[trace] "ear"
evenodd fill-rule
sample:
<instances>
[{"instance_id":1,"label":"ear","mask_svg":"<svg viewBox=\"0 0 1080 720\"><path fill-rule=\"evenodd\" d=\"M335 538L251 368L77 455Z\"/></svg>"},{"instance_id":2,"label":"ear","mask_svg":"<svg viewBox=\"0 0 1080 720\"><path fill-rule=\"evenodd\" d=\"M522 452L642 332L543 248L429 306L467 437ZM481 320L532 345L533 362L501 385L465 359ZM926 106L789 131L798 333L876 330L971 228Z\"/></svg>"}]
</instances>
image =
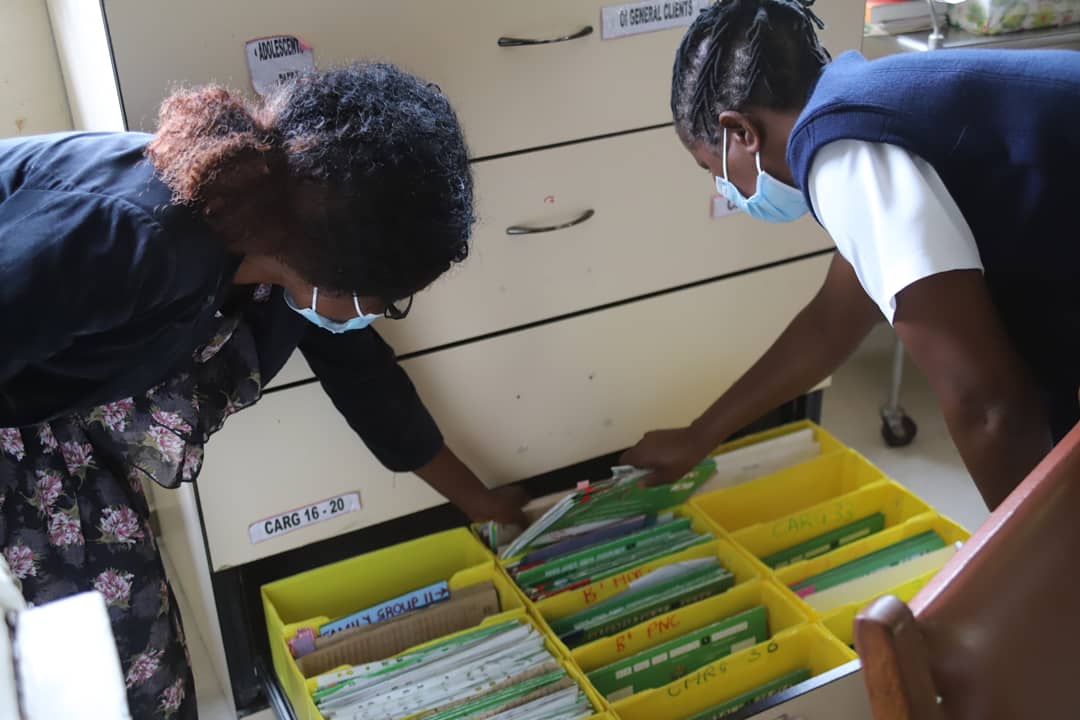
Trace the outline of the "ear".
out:
<instances>
[{"instance_id":1,"label":"ear","mask_svg":"<svg viewBox=\"0 0 1080 720\"><path fill-rule=\"evenodd\" d=\"M287 232L289 203L283 182L275 178L271 167L263 153L252 150L238 153L203 185L198 196L203 213L213 227L223 238L228 246L245 254L258 251L271 253L279 248L282 236Z\"/></svg>"},{"instance_id":2,"label":"ear","mask_svg":"<svg viewBox=\"0 0 1080 720\"><path fill-rule=\"evenodd\" d=\"M271 179L271 167L267 153L251 149L245 149L232 156L224 166L208 180L201 190L201 196L208 207L235 202L237 195L249 195L253 187L265 189Z\"/></svg>"},{"instance_id":3,"label":"ear","mask_svg":"<svg viewBox=\"0 0 1080 720\"><path fill-rule=\"evenodd\" d=\"M740 112L734 111L723 111L718 115L720 131L726 129L732 142L739 145L747 154L756 154L761 150L762 142L762 133L755 123L747 116Z\"/></svg>"}]
</instances>

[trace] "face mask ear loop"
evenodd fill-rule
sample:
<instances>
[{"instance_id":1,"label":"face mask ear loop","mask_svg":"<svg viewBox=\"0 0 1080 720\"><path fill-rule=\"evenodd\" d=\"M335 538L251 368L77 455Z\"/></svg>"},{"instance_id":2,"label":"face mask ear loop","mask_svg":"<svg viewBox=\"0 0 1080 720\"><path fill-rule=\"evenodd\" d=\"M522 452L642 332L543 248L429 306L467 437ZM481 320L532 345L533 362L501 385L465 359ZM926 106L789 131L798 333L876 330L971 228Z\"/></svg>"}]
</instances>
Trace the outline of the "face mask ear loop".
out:
<instances>
[{"instance_id":1,"label":"face mask ear loop","mask_svg":"<svg viewBox=\"0 0 1080 720\"><path fill-rule=\"evenodd\" d=\"M312 296L312 305L311 309L315 312L317 312L317 302L318 290L317 286L313 287Z\"/></svg>"},{"instance_id":2,"label":"face mask ear loop","mask_svg":"<svg viewBox=\"0 0 1080 720\"><path fill-rule=\"evenodd\" d=\"M760 150L756 153L756 165L759 176L762 174L762 169L760 155L761 155Z\"/></svg>"},{"instance_id":3,"label":"face mask ear loop","mask_svg":"<svg viewBox=\"0 0 1080 720\"><path fill-rule=\"evenodd\" d=\"M358 296L354 292L353 296L354 303L354 307L356 311L358 317L363 317L364 314L358 301Z\"/></svg>"},{"instance_id":4,"label":"face mask ear loop","mask_svg":"<svg viewBox=\"0 0 1080 720\"><path fill-rule=\"evenodd\" d=\"M728 177L727 156L727 144L728 138L727 129L723 128L722 149L722 162L723 176L725 181L730 182Z\"/></svg>"}]
</instances>

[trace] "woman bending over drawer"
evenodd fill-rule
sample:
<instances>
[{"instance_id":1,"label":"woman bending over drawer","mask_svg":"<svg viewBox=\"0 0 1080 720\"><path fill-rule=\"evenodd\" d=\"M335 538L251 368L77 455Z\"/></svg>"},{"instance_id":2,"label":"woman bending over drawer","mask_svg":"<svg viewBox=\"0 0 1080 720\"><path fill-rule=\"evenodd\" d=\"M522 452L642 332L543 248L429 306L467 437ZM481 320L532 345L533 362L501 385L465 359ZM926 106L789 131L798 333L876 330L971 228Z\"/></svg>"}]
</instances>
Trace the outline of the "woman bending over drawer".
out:
<instances>
[{"instance_id":1,"label":"woman bending over drawer","mask_svg":"<svg viewBox=\"0 0 1080 720\"><path fill-rule=\"evenodd\" d=\"M1080 150L1080 52L959 50L907 54L871 61L852 51L831 59L816 37L821 24L805 0L722 0L702 13L685 35L675 60L671 102L676 128L687 150L731 203L764 222L788 222L810 212L832 237L838 249L822 288L760 360L729 391L688 427L650 433L626 455L626 462L656 468L661 481L679 476L729 434L776 406L806 392L838 368L882 317L890 322L937 394L952 436L986 503L996 507L1080 416L1080 251L1074 215Z\"/></svg>"},{"instance_id":2,"label":"woman bending over drawer","mask_svg":"<svg viewBox=\"0 0 1080 720\"><path fill-rule=\"evenodd\" d=\"M148 479L170 489L198 477L206 441L234 413L257 402L264 387L298 347L344 418L389 470L414 471L476 520L520 521L520 499L491 493L451 452L393 353L370 325L381 318L404 319L416 294L466 256L473 218L472 182L463 138L454 111L437 89L389 65L360 65L299 78L256 106L217 86L178 92L163 102L157 133L73 133L0 141L0 547L27 600L38 603L94 588L107 597L134 717L195 717L194 689L178 613L152 536L141 481ZM305 482L283 477L256 481Z\"/></svg>"}]
</instances>

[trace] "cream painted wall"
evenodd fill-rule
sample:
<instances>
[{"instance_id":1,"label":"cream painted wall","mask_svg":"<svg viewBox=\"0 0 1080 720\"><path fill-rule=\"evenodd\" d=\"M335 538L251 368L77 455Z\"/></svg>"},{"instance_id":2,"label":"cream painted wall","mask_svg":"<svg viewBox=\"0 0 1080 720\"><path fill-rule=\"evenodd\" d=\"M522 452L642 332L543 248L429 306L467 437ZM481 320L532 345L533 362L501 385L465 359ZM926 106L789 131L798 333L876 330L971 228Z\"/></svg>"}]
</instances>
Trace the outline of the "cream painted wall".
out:
<instances>
[{"instance_id":1,"label":"cream painted wall","mask_svg":"<svg viewBox=\"0 0 1080 720\"><path fill-rule=\"evenodd\" d=\"M44 133L71 129L72 123L63 79L52 34L45 0L0 0L0 137Z\"/></svg>"}]
</instances>

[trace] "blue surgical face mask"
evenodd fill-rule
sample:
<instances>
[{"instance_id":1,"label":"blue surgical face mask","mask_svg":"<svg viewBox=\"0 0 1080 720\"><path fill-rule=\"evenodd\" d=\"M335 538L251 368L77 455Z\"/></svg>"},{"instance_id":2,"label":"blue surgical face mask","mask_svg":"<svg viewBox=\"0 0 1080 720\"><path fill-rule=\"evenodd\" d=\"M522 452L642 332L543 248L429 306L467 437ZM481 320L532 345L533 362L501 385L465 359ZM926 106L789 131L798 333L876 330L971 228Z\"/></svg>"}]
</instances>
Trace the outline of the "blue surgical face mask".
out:
<instances>
[{"instance_id":1,"label":"blue surgical face mask","mask_svg":"<svg viewBox=\"0 0 1080 720\"><path fill-rule=\"evenodd\" d=\"M724 176L715 178L717 191L726 197L729 201L751 217L770 222L787 222L794 221L808 212L808 206L803 192L775 178L762 170L759 151L756 155L756 161L758 173L756 192L749 198L744 197L737 187L729 181L727 166L727 128L723 132L723 141L722 158Z\"/></svg>"},{"instance_id":2,"label":"blue surgical face mask","mask_svg":"<svg viewBox=\"0 0 1080 720\"><path fill-rule=\"evenodd\" d=\"M317 313L317 307L318 287L312 290L312 300L310 308L299 308L288 293L284 293L285 301L290 308L312 323L332 333L339 334L346 332L365 328L382 315L376 314L364 314L359 304L357 295L353 293L353 301L357 316L345 322L331 320Z\"/></svg>"}]
</instances>

